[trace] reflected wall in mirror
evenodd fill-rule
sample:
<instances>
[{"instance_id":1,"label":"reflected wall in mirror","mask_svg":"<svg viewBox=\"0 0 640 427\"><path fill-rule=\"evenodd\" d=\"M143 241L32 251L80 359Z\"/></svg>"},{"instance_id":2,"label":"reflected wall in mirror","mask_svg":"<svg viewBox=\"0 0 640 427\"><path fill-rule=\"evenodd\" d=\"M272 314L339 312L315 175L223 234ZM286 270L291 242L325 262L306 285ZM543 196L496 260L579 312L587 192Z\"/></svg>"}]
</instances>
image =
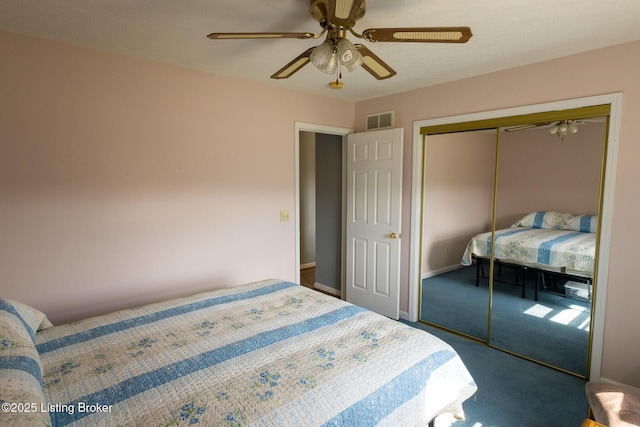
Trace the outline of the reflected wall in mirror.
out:
<instances>
[{"instance_id":1,"label":"reflected wall in mirror","mask_svg":"<svg viewBox=\"0 0 640 427\"><path fill-rule=\"evenodd\" d=\"M424 139L420 320L486 342L491 346L582 377L589 377L589 356L592 307L596 288L594 267L597 263L597 234L603 194L604 158L609 110L608 105L422 128ZM565 120L576 120L577 127L563 135L551 133Z\"/></svg>"},{"instance_id":2,"label":"reflected wall in mirror","mask_svg":"<svg viewBox=\"0 0 640 427\"><path fill-rule=\"evenodd\" d=\"M424 176L422 254L422 289L421 320L485 341L487 337L489 295L487 286L474 286L475 275L469 276L466 269L459 269L461 257L471 236L479 230L490 228L492 223L496 148L496 130L452 133L430 136L424 151Z\"/></svg>"}]
</instances>

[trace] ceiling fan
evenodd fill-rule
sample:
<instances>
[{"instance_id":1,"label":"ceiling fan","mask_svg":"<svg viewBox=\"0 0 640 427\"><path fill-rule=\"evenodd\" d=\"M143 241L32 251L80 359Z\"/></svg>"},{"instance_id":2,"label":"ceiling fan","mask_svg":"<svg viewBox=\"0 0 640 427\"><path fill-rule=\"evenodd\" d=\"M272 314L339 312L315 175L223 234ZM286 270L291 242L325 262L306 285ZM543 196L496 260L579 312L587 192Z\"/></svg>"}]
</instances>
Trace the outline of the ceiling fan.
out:
<instances>
[{"instance_id":1,"label":"ceiling fan","mask_svg":"<svg viewBox=\"0 0 640 427\"><path fill-rule=\"evenodd\" d=\"M326 34L326 39L322 44L308 49L272 75L272 79L286 79L310 62L323 72L330 74L335 74L339 77L330 86L338 88L343 86L339 79L341 67L345 67L349 72L360 66L377 79L382 80L396 75L396 71L378 57L363 44L353 44L346 38L349 32L356 37L371 42L411 42L434 43L465 43L473 36L469 27L425 27L403 28L377 28L367 29L359 34L353 28L357 21L365 14L366 6L365 0L310 0L310 13L320 24L322 31L318 34L306 32L267 32L211 33L207 37L214 40L231 39L275 39L282 38L317 39Z\"/></svg>"},{"instance_id":2,"label":"ceiling fan","mask_svg":"<svg viewBox=\"0 0 640 427\"><path fill-rule=\"evenodd\" d=\"M549 133L557 136L562 139L569 134L574 134L578 132L578 126L584 124L594 124L602 122L602 120L591 121L578 119L571 120L564 120L531 124L518 125L508 128L504 128L505 132L511 132L549 126Z\"/></svg>"}]
</instances>

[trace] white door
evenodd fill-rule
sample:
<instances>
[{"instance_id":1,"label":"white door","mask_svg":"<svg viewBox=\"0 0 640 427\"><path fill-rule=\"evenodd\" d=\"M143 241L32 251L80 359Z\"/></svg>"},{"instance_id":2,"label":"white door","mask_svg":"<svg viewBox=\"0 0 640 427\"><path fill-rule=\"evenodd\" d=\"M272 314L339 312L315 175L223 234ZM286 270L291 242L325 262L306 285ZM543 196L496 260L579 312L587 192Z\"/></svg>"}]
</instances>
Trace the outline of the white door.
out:
<instances>
[{"instance_id":1,"label":"white door","mask_svg":"<svg viewBox=\"0 0 640 427\"><path fill-rule=\"evenodd\" d=\"M346 300L396 320L399 316L399 304L401 213L403 129L390 129L386 130L351 134L347 136L346 219Z\"/></svg>"}]
</instances>

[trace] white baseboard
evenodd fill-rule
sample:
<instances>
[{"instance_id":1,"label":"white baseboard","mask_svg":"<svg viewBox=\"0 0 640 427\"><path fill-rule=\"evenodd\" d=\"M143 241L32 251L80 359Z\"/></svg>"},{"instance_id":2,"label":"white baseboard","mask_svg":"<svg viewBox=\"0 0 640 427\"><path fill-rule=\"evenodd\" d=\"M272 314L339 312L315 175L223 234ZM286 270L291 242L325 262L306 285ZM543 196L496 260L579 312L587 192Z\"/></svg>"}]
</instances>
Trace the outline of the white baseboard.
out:
<instances>
[{"instance_id":1,"label":"white baseboard","mask_svg":"<svg viewBox=\"0 0 640 427\"><path fill-rule=\"evenodd\" d=\"M452 271L456 270L460 268L464 268L466 267L460 264L456 264L451 266L446 267L426 273L421 274L421 279L425 279Z\"/></svg>"},{"instance_id":2,"label":"white baseboard","mask_svg":"<svg viewBox=\"0 0 640 427\"><path fill-rule=\"evenodd\" d=\"M314 284L314 288L338 297L340 297L341 293L339 289L336 289L332 287L315 282Z\"/></svg>"}]
</instances>

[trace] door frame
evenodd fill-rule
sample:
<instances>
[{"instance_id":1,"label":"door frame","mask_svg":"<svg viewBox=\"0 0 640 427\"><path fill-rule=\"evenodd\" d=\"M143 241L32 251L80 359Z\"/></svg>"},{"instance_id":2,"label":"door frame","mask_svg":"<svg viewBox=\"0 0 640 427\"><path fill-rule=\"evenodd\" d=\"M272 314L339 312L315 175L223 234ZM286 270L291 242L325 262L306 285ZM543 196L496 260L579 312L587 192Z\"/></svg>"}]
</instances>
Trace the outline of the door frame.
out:
<instances>
[{"instance_id":1,"label":"door frame","mask_svg":"<svg viewBox=\"0 0 640 427\"><path fill-rule=\"evenodd\" d=\"M342 137L342 185L343 189L342 194L342 232L341 241L344 248L345 229L346 189L346 167L344 159L346 158L346 147L347 135L354 132L354 129L300 122L295 121L294 126L294 193L295 204L294 208L295 230L295 282L300 284L300 253L301 245L300 240L301 236L300 223L300 158L300 131L333 135L337 135ZM345 299L345 280L344 257L344 250L341 257L341 298Z\"/></svg>"},{"instance_id":2,"label":"door frame","mask_svg":"<svg viewBox=\"0 0 640 427\"><path fill-rule=\"evenodd\" d=\"M607 104L611 105L604 183L599 253L596 280L598 292L593 309L590 375L591 380L600 379L603 347L603 341L611 231L613 220L613 205L622 103L622 92L602 95L496 110L425 120L415 121L413 125L413 147L411 217L411 226L412 234L409 264L409 304L408 321L418 321L421 272L421 224L422 206L421 183L424 172L422 159L424 154L423 147L423 137L420 133L420 127L465 122L536 113L547 111L561 110Z\"/></svg>"}]
</instances>

